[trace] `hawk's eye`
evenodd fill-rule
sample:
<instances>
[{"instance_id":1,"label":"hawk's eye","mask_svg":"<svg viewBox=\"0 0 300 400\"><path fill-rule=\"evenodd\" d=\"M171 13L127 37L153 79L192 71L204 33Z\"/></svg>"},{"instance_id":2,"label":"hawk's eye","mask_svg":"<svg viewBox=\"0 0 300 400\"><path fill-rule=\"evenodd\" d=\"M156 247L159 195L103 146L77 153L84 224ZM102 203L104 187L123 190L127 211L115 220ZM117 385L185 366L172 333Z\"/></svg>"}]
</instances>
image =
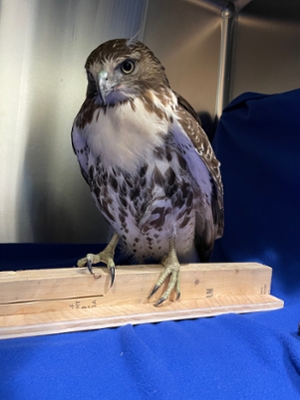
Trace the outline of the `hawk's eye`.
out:
<instances>
[{"instance_id":1,"label":"hawk's eye","mask_svg":"<svg viewBox=\"0 0 300 400\"><path fill-rule=\"evenodd\" d=\"M134 61L130 60L125 60L121 65L121 71L125 74L130 74L134 71L135 67L135 65Z\"/></svg>"}]
</instances>

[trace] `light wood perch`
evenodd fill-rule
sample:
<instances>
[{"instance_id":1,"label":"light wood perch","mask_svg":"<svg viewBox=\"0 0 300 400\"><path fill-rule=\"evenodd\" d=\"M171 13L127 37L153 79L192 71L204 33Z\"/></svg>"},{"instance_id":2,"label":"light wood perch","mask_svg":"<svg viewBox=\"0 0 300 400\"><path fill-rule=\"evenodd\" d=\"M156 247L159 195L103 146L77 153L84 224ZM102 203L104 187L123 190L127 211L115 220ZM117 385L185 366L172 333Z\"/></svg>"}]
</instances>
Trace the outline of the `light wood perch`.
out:
<instances>
[{"instance_id":1,"label":"light wood perch","mask_svg":"<svg viewBox=\"0 0 300 400\"><path fill-rule=\"evenodd\" d=\"M272 268L256 263L230 263L226 264L195 264L181 265L181 301L168 301L160 307L154 307L153 303L159 298L166 287L161 287L149 301L147 298L161 271L161 265L117 267L116 280L112 288L110 288L110 277L105 268L99 270L100 278L96 279L84 268L72 268L0 272L0 339L67 332L121 326L129 323L134 324L172 320L188 319L227 313L241 313L277 309L283 307L283 301L270 295Z\"/></svg>"}]
</instances>

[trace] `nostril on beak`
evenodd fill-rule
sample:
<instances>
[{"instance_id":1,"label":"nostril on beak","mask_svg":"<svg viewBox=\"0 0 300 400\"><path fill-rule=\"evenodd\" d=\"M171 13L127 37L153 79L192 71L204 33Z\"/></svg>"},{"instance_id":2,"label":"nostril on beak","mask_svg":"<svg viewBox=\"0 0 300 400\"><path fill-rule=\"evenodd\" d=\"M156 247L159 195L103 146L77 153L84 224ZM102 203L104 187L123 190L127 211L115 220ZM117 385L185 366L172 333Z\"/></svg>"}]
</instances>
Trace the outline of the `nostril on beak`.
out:
<instances>
[{"instance_id":1,"label":"nostril on beak","mask_svg":"<svg viewBox=\"0 0 300 400\"><path fill-rule=\"evenodd\" d=\"M109 77L108 78L108 73L105 71L103 70L99 72L99 81L108 81Z\"/></svg>"}]
</instances>

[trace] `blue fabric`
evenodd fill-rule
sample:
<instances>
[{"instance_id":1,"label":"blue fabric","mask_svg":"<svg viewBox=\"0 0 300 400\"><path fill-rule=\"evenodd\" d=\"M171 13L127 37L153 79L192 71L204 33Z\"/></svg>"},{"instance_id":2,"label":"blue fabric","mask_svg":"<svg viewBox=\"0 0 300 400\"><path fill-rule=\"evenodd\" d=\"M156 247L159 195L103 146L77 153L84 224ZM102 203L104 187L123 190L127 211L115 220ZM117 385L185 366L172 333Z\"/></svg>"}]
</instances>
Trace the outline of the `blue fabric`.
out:
<instances>
[{"instance_id":1,"label":"blue fabric","mask_svg":"<svg viewBox=\"0 0 300 400\"><path fill-rule=\"evenodd\" d=\"M300 337L296 334L300 319L300 267L298 262L300 185L300 91L270 96L247 93L234 100L224 111L214 141L215 150L221 162L225 191L225 236L216 242L214 261L245 261L254 260L273 266L273 294L285 300L285 308L281 310L241 315L230 314L211 318L123 327L112 329L0 341L0 399L10 400L63 399L216 399L300 399ZM89 251L97 251L99 247L82 245L1 245L1 269L10 269L73 265L77 258Z\"/></svg>"},{"instance_id":2,"label":"blue fabric","mask_svg":"<svg viewBox=\"0 0 300 400\"><path fill-rule=\"evenodd\" d=\"M273 291L277 293L283 293L289 296L299 292L300 262L299 254L300 228L300 89L285 93L271 96L251 93L247 93L237 98L226 108L220 121L214 144L217 155L220 161L224 187L225 219L225 231L222 240L216 241L214 261L257 261L272 266L275 277Z\"/></svg>"}]
</instances>

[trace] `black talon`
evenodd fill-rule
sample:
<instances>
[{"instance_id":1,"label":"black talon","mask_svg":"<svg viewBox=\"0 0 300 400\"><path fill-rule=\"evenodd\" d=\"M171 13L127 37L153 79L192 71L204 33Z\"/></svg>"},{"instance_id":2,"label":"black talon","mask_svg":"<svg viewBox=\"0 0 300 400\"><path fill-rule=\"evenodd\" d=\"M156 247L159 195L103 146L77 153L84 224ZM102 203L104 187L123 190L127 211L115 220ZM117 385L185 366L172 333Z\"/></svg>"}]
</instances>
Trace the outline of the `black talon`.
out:
<instances>
[{"instance_id":1,"label":"black talon","mask_svg":"<svg viewBox=\"0 0 300 400\"><path fill-rule=\"evenodd\" d=\"M158 306L163 303L166 299L163 297L162 297L153 305L157 307Z\"/></svg>"},{"instance_id":2,"label":"black talon","mask_svg":"<svg viewBox=\"0 0 300 400\"><path fill-rule=\"evenodd\" d=\"M179 300L181 293L179 292L178 294L177 292L176 301Z\"/></svg>"},{"instance_id":3,"label":"black talon","mask_svg":"<svg viewBox=\"0 0 300 400\"><path fill-rule=\"evenodd\" d=\"M90 273L94 276L95 276L95 275L92 269L93 268L92 265L91 261L88 257L87 260L87 266Z\"/></svg>"},{"instance_id":4,"label":"black talon","mask_svg":"<svg viewBox=\"0 0 300 400\"><path fill-rule=\"evenodd\" d=\"M150 294L148 297L149 300L155 292L159 289L160 285L155 285Z\"/></svg>"},{"instance_id":5,"label":"black talon","mask_svg":"<svg viewBox=\"0 0 300 400\"><path fill-rule=\"evenodd\" d=\"M92 263L90 259L88 257L87 260L87 267L89 271L93 276L95 279L99 279L101 276L101 274L97 276L93 271Z\"/></svg>"},{"instance_id":6,"label":"black talon","mask_svg":"<svg viewBox=\"0 0 300 400\"><path fill-rule=\"evenodd\" d=\"M112 287L114 283L115 277L115 267L110 267L109 270L111 277L111 283L110 287Z\"/></svg>"}]
</instances>

